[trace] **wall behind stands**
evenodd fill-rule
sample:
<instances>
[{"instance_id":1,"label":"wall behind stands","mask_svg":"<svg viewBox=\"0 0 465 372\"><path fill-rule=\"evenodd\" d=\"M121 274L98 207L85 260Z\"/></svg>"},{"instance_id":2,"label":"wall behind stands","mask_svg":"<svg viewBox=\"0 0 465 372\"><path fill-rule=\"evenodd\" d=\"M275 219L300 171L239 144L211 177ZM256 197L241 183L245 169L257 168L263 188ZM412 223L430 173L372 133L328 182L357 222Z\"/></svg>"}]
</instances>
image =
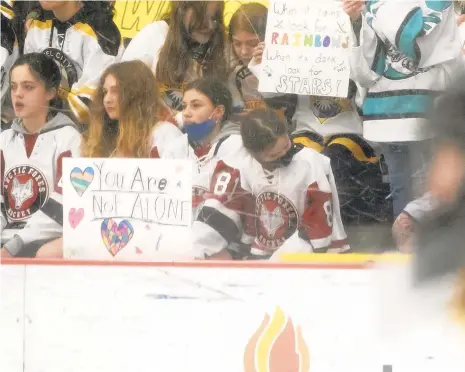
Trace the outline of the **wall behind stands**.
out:
<instances>
[{"instance_id":1,"label":"wall behind stands","mask_svg":"<svg viewBox=\"0 0 465 372\"><path fill-rule=\"evenodd\" d=\"M123 37L126 38L133 38L137 32L141 30L146 25L160 19L169 12L171 1L157 1L135 0L119 0L115 2L115 21L120 30ZM231 17L241 4L253 1L249 0L225 0L225 13L224 15L226 24L228 24ZM257 0L257 2L267 5L269 1L265 0Z\"/></svg>"},{"instance_id":2,"label":"wall behind stands","mask_svg":"<svg viewBox=\"0 0 465 372\"><path fill-rule=\"evenodd\" d=\"M404 335L390 343L380 341L376 323L373 271L358 264L330 264L324 263L288 266L276 264L228 264L195 263L187 264L113 263L24 261L10 260L0 267L1 292L0 319L0 370L7 372L155 372L242 372L360 372L465 371L464 363L460 367L457 355L464 355L463 348L456 353L454 347L458 344L450 331L458 327L443 320L432 320L419 332Z\"/></svg>"}]
</instances>

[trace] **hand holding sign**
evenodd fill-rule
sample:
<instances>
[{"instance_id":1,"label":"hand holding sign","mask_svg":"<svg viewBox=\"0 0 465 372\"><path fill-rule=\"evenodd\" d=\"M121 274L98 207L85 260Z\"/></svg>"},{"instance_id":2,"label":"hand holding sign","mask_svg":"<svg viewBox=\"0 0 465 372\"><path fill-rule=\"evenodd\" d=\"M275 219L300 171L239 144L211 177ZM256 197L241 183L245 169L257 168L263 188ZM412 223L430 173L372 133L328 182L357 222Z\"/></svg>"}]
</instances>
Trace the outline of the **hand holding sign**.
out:
<instances>
[{"instance_id":1,"label":"hand holding sign","mask_svg":"<svg viewBox=\"0 0 465 372\"><path fill-rule=\"evenodd\" d=\"M349 74L349 49L351 38L349 18L342 8L340 3L333 1L307 2L295 0L282 1L271 0L268 15L264 51L261 46L254 51L255 62L261 62L259 90L265 92L346 98L348 94ZM351 5L350 12L358 8Z\"/></svg>"}]
</instances>

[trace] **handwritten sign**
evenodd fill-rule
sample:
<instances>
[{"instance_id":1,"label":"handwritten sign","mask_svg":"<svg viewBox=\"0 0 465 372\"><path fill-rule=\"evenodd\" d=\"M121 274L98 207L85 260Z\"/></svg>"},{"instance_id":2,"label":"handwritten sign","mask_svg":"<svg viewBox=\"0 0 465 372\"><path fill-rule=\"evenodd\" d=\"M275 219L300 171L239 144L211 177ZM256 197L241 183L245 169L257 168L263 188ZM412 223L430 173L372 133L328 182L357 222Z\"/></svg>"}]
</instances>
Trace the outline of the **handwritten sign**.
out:
<instances>
[{"instance_id":1,"label":"handwritten sign","mask_svg":"<svg viewBox=\"0 0 465 372\"><path fill-rule=\"evenodd\" d=\"M187 259L191 258L189 233L192 220L192 167L190 161L141 159L65 159L64 164L63 180L64 204L64 256L68 258L95 259L133 259L140 260Z\"/></svg>"},{"instance_id":2,"label":"handwritten sign","mask_svg":"<svg viewBox=\"0 0 465 372\"><path fill-rule=\"evenodd\" d=\"M266 46L263 55L261 68L259 90L263 92L288 93L303 95L338 97L347 97L349 78L349 48L351 41L351 31L350 19L344 12L340 3L335 0L317 1L285 0L271 0L269 9L265 42Z\"/></svg>"},{"instance_id":3,"label":"handwritten sign","mask_svg":"<svg viewBox=\"0 0 465 372\"><path fill-rule=\"evenodd\" d=\"M124 1L120 0L115 2L115 15L114 19L116 24L120 30L122 36L126 38L133 38L142 28L148 24L161 19L169 14L171 1L158 1L134 0ZM265 0L252 1L254 0L229 0L225 1L224 20L227 26L231 17L241 4L251 2L258 2L267 5L269 1Z\"/></svg>"}]
</instances>

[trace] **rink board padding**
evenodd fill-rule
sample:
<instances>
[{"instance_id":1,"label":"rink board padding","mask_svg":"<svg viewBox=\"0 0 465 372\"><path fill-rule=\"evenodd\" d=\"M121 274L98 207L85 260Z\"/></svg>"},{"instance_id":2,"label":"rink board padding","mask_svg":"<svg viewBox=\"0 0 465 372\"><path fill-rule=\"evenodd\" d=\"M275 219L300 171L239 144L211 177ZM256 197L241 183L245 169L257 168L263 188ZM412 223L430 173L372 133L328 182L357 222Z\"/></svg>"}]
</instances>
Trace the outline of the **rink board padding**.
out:
<instances>
[{"instance_id":1,"label":"rink board padding","mask_svg":"<svg viewBox=\"0 0 465 372\"><path fill-rule=\"evenodd\" d=\"M464 366L455 362L453 350L457 343L452 331L456 327L439 318L424 327L390 342L379 337L375 263L380 261L401 268L406 266L405 259L396 255L383 257L359 255L341 257L313 255L287 258L293 263L194 262L174 263L105 262L13 259L3 261L0 270L1 287L0 326L3 341L0 370L12 372L63 372L177 371L272 372L296 371L327 372L365 371L369 372L427 370L464 371Z\"/></svg>"}]
</instances>

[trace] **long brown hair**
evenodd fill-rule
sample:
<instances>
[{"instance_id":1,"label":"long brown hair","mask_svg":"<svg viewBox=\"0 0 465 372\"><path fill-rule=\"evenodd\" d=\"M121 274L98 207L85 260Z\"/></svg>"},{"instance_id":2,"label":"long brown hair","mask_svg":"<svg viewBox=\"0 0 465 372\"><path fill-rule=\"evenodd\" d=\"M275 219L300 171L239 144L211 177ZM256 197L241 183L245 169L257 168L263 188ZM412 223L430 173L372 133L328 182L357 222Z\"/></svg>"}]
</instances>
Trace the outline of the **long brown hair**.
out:
<instances>
[{"instance_id":1,"label":"long brown hair","mask_svg":"<svg viewBox=\"0 0 465 372\"><path fill-rule=\"evenodd\" d=\"M268 10L267 7L259 3L248 3L240 6L231 18L229 25L229 30L228 34L230 43L234 34L240 31L244 31L256 35L262 42L265 37Z\"/></svg>"},{"instance_id":2,"label":"long brown hair","mask_svg":"<svg viewBox=\"0 0 465 372\"><path fill-rule=\"evenodd\" d=\"M109 157L114 152L117 156L124 157L146 158L150 155L151 135L160 113L160 101L156 80L151 70L142 62L137 60L113 64L104 71L91 106L91 119L88 131L84 135L84 139L82 147L82 156L87 157ZM103 87L107 75L113 75L118 82L119 104L120 118L117 124L117 131L107 115L103 103L104 94Z\"/></svg>"},{"instance_id":3,"label":"long brown hair","mask_svg":"<svg viewBox=\"0 0 465 372\"><path fill-rule=\"evenodd\" d=\"M187 41L184 32L184 18L188 10L192 8L193 14L191 23L196 26L200 26L206 21L205 16L207 12L207 5L213 3L218 4L217 23L216 29L212 37L209 58L204 62L202 73L222 77L227 76L228 71L227 69L228 65L225 55L225 29L223 17L224 11L224 1L178 1L172 3L170 16L168 21L169 25L169 29L165 43L161 49L156 69L157 80L162 83L171 86L181 85L184 81L186 71L188 71L191 64L191 57Z\"/></svg>"}]
</instances>

